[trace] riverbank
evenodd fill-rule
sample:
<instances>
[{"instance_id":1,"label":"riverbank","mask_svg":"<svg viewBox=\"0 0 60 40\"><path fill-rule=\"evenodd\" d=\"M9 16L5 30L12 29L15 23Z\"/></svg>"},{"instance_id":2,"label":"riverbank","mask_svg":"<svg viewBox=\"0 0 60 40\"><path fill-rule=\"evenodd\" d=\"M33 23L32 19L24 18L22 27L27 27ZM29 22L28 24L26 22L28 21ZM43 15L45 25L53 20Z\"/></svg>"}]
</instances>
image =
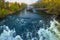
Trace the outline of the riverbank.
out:
<instances>
[{"instance_id":1,"label":"riverbank","mask_svg":"<svg viewBox=\"0 0 60 40\"><path fill-rule=\"evenodd\" d=\"M23 8L22 10L18 10L14 12L11 12L2 17L0 17L0 19L4 19L6 17L10 15L15 15L20 14L21 11L24 10Z\"/></svg>"},{"instance_id":2,"label":"riverbank","mask_svg":"<svg viewBox=\"0 0 60 40\"><path fill-rule=\"evenodd\" d=\"M13 3L12 1L12 3L3 1L4 0L1 0L0 3L0 18L3 18L7 16L8 15L10 15L22 10L25 8L26 8L27 4L23 3L20 4L16 2Z\"/></svg>"}]
</instances>

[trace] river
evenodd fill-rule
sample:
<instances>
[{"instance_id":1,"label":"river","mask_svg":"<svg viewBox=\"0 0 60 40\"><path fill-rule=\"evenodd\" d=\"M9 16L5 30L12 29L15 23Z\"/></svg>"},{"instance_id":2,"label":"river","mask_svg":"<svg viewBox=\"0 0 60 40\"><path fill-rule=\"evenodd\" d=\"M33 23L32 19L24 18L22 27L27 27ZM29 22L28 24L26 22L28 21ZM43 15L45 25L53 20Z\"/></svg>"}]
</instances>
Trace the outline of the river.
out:
<instances>
[{"instance_id":1,"label":"river","mask_svg":"<svg viewBox=\"0 0 60 40\"><path fill-rule=\"evenodd\" d=\"M39 40L39 36L37 32L40 28L45 28L45 29L47 28L50 27L50 20L51 20L51 17L50 17L51 15L39 15L39 13L36 12L36 13L35 12L30 12L25 10L25 11L20 12L20 14L17 15L10 15L3 19L0 19L0 25L1 27L0 27L0 34L2 35L0 36L0 40ZM6 38L6 37L8 37ZM9 38L7 39L7 38Z\"/></svg>"}]
</instances>

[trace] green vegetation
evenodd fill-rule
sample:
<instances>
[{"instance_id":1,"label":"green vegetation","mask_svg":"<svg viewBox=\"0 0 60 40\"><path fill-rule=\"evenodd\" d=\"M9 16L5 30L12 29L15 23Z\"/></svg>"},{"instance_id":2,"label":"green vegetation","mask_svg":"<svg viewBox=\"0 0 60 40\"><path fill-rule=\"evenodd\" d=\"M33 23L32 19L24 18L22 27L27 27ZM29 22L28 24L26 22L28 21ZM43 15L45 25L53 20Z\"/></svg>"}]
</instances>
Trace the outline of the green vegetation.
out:
<instances>
[{"instance_id":1,"label":"green vegetation","mask_svg":"<svg viewBox=\"0 0 60 40\"><path fill-rule=\"evenodd\" d=\"M32 5L36 8L46 8L47 9L47 13L50 14L60 15L60 0L40 0L42 1L38 1L38 2Z\"/></svg>"},{"instance_id":2,"label":"green vegetation","mask_svg":"<svg viewBox=\"0 0 60 40\"><path fill-rule=\"evenodd\" d=\"M19 11L23 10L27 5L23 3L20 4L16 2L14 3L4 2L4 0L0 0L0 18L6 17L5 16L16 12Z\"/></svg>"}]
</instances>

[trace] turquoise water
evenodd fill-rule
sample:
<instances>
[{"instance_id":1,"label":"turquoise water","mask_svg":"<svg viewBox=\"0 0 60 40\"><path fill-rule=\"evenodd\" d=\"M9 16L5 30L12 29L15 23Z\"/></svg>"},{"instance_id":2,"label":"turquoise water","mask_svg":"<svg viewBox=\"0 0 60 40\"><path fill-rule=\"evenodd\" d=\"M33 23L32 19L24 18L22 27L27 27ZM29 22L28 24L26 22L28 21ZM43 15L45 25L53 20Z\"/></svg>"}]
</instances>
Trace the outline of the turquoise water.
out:
<instances>
[{"instance_id":1,"label":"turquoise water","mask_svg":"<svg viewBox=\"0 0 60 40\"><path fill-rule=\"evenodd\" d=\"M23 12L19 12L21 13L17 15L10 15L5 18L1 20L0 21L0 26L1 26L0 30L1 28L0 32L1 34L0 39L2 40L39 40L39 36L37 32L40 28L45 28L45 29L49 27L50 25L51 16L50 18L51 15L38 15L38 13L31 12L25 11L21 11ZM6 37L5 38L5 36L6 36ZM7 38L8 38L9 39L7 39Z\"/></svg>"}]
</instances>

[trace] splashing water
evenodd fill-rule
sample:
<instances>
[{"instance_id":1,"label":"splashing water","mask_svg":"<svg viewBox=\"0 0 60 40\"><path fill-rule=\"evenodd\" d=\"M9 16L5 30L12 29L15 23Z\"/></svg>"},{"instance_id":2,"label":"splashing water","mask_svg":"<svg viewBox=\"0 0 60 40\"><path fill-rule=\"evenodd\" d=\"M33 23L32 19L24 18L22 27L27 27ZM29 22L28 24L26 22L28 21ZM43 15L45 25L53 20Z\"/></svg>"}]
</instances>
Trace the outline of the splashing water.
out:
<instances>
[{"instance_id":1,"label":"splashing water","mask_svg":"<svg viewBox=\"0 0 60 40\"><path fill-rule=\"evenodd\" d=\"M40 39L41 36L40 35L41 32L43 32L44 35L45 35L45 37L47 37L45 40L47 39L48 40L49 38L48 38L48 35L45 35L46 33L44 32L45 30L47 33L51 33L48 30L47 31L44 29L44 31L41 30L39 31L39 28L45 28L45 25L47 27L46 25L49 25L45 23L48 23L48 22L45 22L45 19L44 18L42 18L42 16L39 16L40 15L34 14L35 12L34 8L33 11L34 13L31 13L31 12L27 12L25 9L23 12L21 12L22 14L19 15L17 16L15 15L13 16L13 15L9 16L1 22L0 22L0 25L4 25L4 26L1 26L3 30L3 32L0 34L0 40L42 40L42 39ZM6 24L7 26L5 26ZM10 27L8 28L8 27ZM14 28L16 28L14 29ZM17 34L15 35L15 34ZM12 29L13 29L13 30ZM38 32L37 32L38 31ZM45 34L44 33L45 33ZM44 39L43 40L44 40Z\"/></svg>"},{"instance_id":2,"label":"splashing water","mask_svg":"<svg viewBox=\"0 0 60 40\"><path fill-rule=\"evenodd\" d=\"M50 26L50 28L46 29L41 28L43 29L39 28L41 29L38 31L39 36L39 40L60 40L60 34L59 36L60 31L59 33L56 27L55 22L56 21L50 21L51 25Z\"/></svg>"},{"instance_id":3,"label":"splashing water","mask_svg":"<svg viewBox=\"0 0 60 40\"><path fill-rule=\"evenodd\" d=\"M15 32L15 30L11 30L7 27L9 26L4 26L6 25L0 27L4 28L3 29L3 31L0 36L0 40L22 40L22 38L18 35L14 37L13 36Z\"/></svg>"}]
</instances>

